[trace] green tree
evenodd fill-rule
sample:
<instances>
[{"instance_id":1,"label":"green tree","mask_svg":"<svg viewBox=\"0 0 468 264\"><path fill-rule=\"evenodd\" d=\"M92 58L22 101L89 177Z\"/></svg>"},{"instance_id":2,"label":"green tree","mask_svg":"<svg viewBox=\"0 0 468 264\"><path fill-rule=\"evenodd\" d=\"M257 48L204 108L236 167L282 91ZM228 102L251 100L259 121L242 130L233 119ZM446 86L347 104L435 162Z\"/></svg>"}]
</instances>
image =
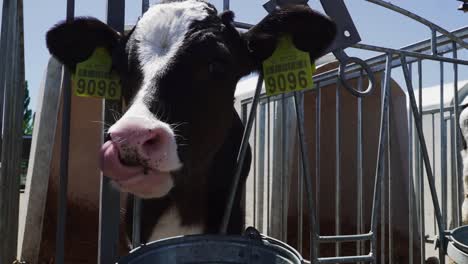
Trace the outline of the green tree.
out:
<instances>
[{"instance_id":1,"label":"green tree","mask_svg":"<svg viewBox=\"0 0 468 264\"><path fill-rule=\"evenodd\" d=\"M32 134L33 126L33 116L32 111L29 107L30 101L31 100L29 94L28 83L29 82L25 81L25 94L23 104L24 102L23 122L23 134L26 135L30 135Z\"/></svg>"}]
</instances>

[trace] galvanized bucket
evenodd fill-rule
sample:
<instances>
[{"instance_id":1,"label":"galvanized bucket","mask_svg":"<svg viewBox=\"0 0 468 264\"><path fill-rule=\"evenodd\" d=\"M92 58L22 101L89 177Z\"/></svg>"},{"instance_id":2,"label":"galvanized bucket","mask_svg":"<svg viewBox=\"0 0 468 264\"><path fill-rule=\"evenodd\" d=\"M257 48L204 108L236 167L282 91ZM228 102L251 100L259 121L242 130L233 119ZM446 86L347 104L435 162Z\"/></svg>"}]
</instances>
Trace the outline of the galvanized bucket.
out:
<instances>
[{"instance_id":1,"label":"galvanized bucket","mask_svg":"<svg viewBox=\"0 0 468 264\"><path fill-rule=\"evenodd\" d=\"M453 230L447 232L447 237L448 241L447 246L447 255L451 258L458 263L468 263L468 226L464 225L466 226L461 226Z\"/></svg>"},{"instance_id":2,"label":"galvanized bucket","mask_svg":"<svg viewBox=\"0 0 468 264\"><path fill-rule=\"evenodd\" d=\"M121 264L181 264L186 263L195 264L199 263L222 264L226 263L233 264L299 264L304 263L300 254L290 246L278 240L263 236L251 236L247 235L241 236L207 235L190 235L170 238L157 241L141 246L131 251L130 254L122 258L118 263Z\"/></svg>"}]
</instances>

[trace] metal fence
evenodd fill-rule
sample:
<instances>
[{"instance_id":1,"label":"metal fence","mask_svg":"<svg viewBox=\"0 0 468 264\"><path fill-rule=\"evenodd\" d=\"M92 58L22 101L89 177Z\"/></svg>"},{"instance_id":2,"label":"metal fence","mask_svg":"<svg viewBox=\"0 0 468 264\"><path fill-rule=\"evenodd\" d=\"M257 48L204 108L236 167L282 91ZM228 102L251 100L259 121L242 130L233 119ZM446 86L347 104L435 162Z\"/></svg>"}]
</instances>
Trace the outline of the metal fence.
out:
<instances>
[{"instance_id":1,"label":"metal fence","mask_svg":"<svg viewBox=\"0 0 468 264\"><path fill-rule=\"evenodd\" d=\"M340 30L338 39L330 50L341 61L337 67L314 76L315 90L272 97L268 97L261 93L261 73L253 96L241 101L241 114L247 126L245 134L253 147L254 154L249 187L245 195L248 220L263 232L294 244L313 263L378 262L393 263L396 257L392 249L398 242L392 236L393 216L398 205L392 203L395 193L389 191L395 184L391 165L396 163L393 153L398 149L391 136L396 125L392 110L398 100L392 81L393 74L398 68L404 74L400 85L405 95L404 119L406 129L397 131L409 139L404 155L408 156L407 177L408 239L409 263L424 263L427 243L437 235L440 245L445 245L445 230L460 225L461 178L460 139L455 121L459 118L458 103L448 108L442 99L437 110L423 110L422 96L415 98L413 86L422 91L423 61L431 61L440 64L440 99L444 97L444 72L450 67L453 72L454 102L459 102L457 85L459 68L468 66L468 60L457 58L457 49L468 49L468 44L464 41L468 36L468 28L451 33L407 11L380 0L366 0L409 17L427 26L432 34L430 39L399 49L360 44L360 38L342 1L321 0L325 12L337 21ZM3 126L2 167L0 182L0 216L9 218L0 220L0 236L9 239L0 246L1 263L12 263L15 251L18 199L15 176L19 170L18 156L17 121L22 105L22 89L16 89L24 78L19 60L22 56L18 46L21 34L16 34L21 1L4 0L0 57L0 96L6 95L1 109L5 109ZM99 246L99 263L112 263L117 258L119 196L104 176L101 183ZM67 156L63 154L57 234L56 263L63 263L64 224L66 212ZM334 234L321 234L320 217L325 215L320 187L326 177L333 178L333 193ZM351 130L355 144L352 153L356 178L355 193L352 197L344 196L346 175L346 142L342 137ZM123 31L124 0L108 0L107 22L118 31ZM346 222L341 204L353 201L356 211L354 232L342 234L342 223ZM64 101L62 153L68 153L69 109L70 94L64 94ZM350 113L342 103L349 91L354 96L355 108L352 127L342 128L345 115ZM343 50L348 47L379 52L383 54L363 61L357 58L349 58ZM366 152L367 140L365 129L370 126L366 119L369 114L375 114L374 153ZM378 95L375 113L365 111L365 104L372 99L370 92ZM374 172L370 194L364 189L366 168ZM334 256L322 256L318 244L332 243ZM441 122L432 121L431 132L425 132L428 121L421 114L434 117L439 114ZM121 104L110 105L106 102L105 122L110 123L112 116L109 109L118 109ZM324 107L332 97L334 115L324 118ZM67 0L67 19L74 19L74 0ZM323 167L331 162L323 157L332 157L332 175L323 175ZM343 256L345 244L354 243L355 254ZM330 149L319 143L328 136L335 142ZM422 256L415 260L414 243L419 244ZM445 248L441 246L438 253L441 263L445 263ZM265 8L273 8L282 1L269 1ZM62 87L69 86L69 75L65 72ZM238 28L250 28L248 24L237 22ZM292 218L287 214L293 209L297 211L297 216ZM365 155L373 155L372 163L365 159ZM224 9L229 9L229 0L224 0ZM333 89L335 95L331 97L326 92ZM148 1L143 1L143 11L148 5ZM133 237L134 245L138 244L138 237ZM289 237L293 230L298 237ZM427 147L432 146L432 157ZM434 208L430 213L428 207Z\"/></svg>"},{"instance_id":2,"label":"metal fence","mask_svg":"<svg viewBox=\"0 0 468 264\"><path fill-rule=\"evenodd\" d=\"M458 96L458 72L468 65L468 58L458 58L458 49L466 50L468 27L450 33L416 15L383 1L369 1L407 16L429 27L432 34L429 39L400 49L393 49L357 43L353 48L380 52L384 54L366 60L362 64L367 65L376 76L380 74L381 85L375 85L373 93L381 93L378 97L356 95L354 99L343 97L350 89L343 89L338 66L326 72L314 76L315 88L308 92L271 97L261 94L250 141L253 147L254 158L247 186L246 203L248 222L267 234L281 239L293 245L314 263L343 263L363 261L377 263L425 263L425 259L438 254L441 263L445 263L444 231L461 225L461 202L463 198L462 164L459 154L461 149L458 122L460 109L458 105L464 100ZM423 108L423 82L426 72L423 68L426 62L437 65L439 70L428 73L438 75L439 83L438 108ZM379 125L374 132L374 137L379 137L378 142L370 140L371 134L364 134L374 113L364 110L364 105L375 99L382 108L374 110L380 114ZM355 82L353 87L362 92L367 77L359 67L351 65L346 72L347 79ZM324 214L324 203L335 216L334 233L323 235L320 223ZM391 227L397 225L399 207L407 208L408 212L404 212L408 227L407 233L395 238ZM402 163L407 176L407 190L391 191L399 185L393 163ZM368 204L371 194L363 181L366 168L374 171L373 205ZM344 212L343 206L352 207L355 211L352 231L342 230L344 224L351 221L343 218ZM404 112L404 118L395 117L392 108L398 105L394 101L396 88L404 94L403 101L399 105ZM313 185L313 196L308 198L315 205L313 213L307 213L304 197L308 184ZM245 121L255 99L243 97L240 110ZM408 240L405 258L399 260L394 248L402 242L401 237ZM353 242L355 249L353 254L346 256L342 255L343 242ZM334 243L336 249L331 256L324 256L322 243ZM366 145L375 143L373 164L366 157ZM349 171L344 171L346 160L345 151L357 164ZM406 195L407 205L394 204L395 195ZM394 137L396 133L403 133L406 139L401 147ZM322 192L333 192L334 200L323 200ZM352 115L346 113L350 108L345 106L354 100L356 106ZM453 94L452 103L443 101L448 89ZM350 174L354 174L355 185L346 187ZM344 134L353 134L351 151L349 141L344 141ZM351 128L343 116L354 118ZM333 171L324 169L330 161L334 167ZM451 75L452 85L446 85L447 75ZM304 230L311 230L311 244ZM300 157L308 146L311 154ZM434 251L434 243L437 239L439 244L438 252ZM420 96L416 99L413 87L417 87ZM355 188L353 196L345 188ZM316 219L311 223L306 221L311 215ZM392 78L396 78L398 85L392 85ZM291 210L297 214L291 219ZM333 186L324 186L323 182L329 183ZM333 104L327 111L326 104ZM292 231L297 237L288 236ZM308 117L304 121L304 112ZM314 181L307 184L307 179ZM438 38L436 32L442 33Z\"/></svg>"},{"instance_id":3,"label":"metal fence","mask_svg":"<svg viewBox=\"0 0 468 264\"><path fill-rule=\"evenodd\" d=\"M18 222L20 174L22 134L24 83L24 50L22 49L24 40L23 35L23 1L10 1L3 1L1 34L0 39L0 130L2 134L0 182L0 236L4 242L0 243L0 263L12 263L16 258L16 248L18 237Z\"/></svg>"}]
</instances>

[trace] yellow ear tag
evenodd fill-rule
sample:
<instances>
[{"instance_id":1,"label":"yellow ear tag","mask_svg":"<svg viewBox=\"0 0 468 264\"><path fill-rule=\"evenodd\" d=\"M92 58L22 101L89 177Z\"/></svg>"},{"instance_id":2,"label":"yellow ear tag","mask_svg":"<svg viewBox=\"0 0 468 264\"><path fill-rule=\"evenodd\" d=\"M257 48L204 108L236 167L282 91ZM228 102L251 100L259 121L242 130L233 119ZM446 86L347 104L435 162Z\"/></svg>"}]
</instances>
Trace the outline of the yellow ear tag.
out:
<instances>
[{"instance_id":1,"label":"yellow ear tag","mask_svg":"<svg viewBox=\"0 0 468 264\"><path fill-rule=\"evenodd\" d=\"M115 72L111 72L112 60L108 51L104 48L98 46L94 51L91 57L84 61L77 64L76 66L76 70L72 77L75 95L85 97L95 97L116 100L120 99L121 95L121 89L120 78Z\"/></svg>"},{"instance_id":2,"label":"yellow ear tag","mask_svg":"<svg viewBox=\"0 0 468 264\"><path fill-rule=\"evenodd\" d=\"M310 58L308 53L300 50L295 47L290 36L286 35L279 38L276 49L271 56L263 62L263 68L266 91L267 95L276 95L284 93L306 89L313 88L313 84L312 75L315 71L315 64L311 64Z\"/></svg>"}]
</instances>

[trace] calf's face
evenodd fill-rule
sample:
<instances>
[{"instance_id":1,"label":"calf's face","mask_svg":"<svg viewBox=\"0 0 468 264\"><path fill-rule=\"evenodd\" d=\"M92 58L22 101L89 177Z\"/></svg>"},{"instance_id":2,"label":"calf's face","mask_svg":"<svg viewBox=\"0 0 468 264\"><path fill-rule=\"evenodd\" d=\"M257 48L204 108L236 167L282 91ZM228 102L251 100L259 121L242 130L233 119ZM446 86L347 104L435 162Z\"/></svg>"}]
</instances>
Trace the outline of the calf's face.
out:
<instances>
[{"instance_id":1,"label":"calf's face","mask_svg":"<svg viewBox=\"0 0 468 264\"><path fill-rule=\"evenodd\" d=\"M105 47L113 57L113 69L120 75L124 98L128 105L127 111L108 131L108 139L102 147L101 152L103 173L115 181L121 189L145 198L162 197L174 187L174 177L201 177L209 171L210 165L228 135L236 114L233 108L234 92L237 81L243 76L260 68L261 62L273 53L279 34L291 34L296 47L309 52L313 60L320 56L335 37L335 26L330 20L305 6L290 6L269 15L249 31L242 33L238 32L233 25L233 13L228 11L219 15L212 5L203 1L188 0L184 1L165 1L150 8L142 17L130 33L123 36L96 19L80 17L71 23L60 23L47 32L47 45L51 53L74 72L77 63L87 59L96 47Z\"/></svg>"}]
</instances>

